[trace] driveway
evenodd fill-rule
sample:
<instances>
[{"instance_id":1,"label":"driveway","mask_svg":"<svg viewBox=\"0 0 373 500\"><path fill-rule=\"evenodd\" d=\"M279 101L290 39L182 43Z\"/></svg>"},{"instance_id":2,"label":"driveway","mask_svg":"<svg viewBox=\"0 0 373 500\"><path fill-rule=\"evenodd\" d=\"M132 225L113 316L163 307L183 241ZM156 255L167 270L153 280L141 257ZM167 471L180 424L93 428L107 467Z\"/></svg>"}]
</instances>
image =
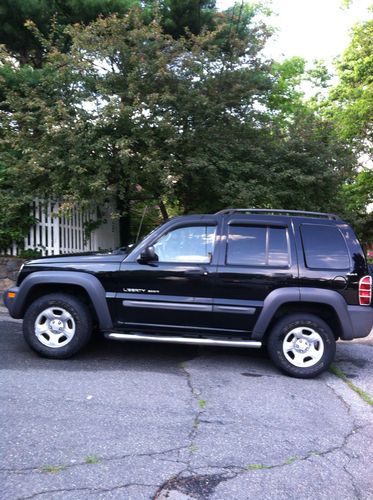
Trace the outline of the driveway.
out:
<instances>
[{"instance_id":1,"label":"driveway","mask_svg":"<svg viewBox=\"0 0 373 500\"><path fill-rule=\"evenodd\" d=\"M264 352L253 350L122 343L97 339L85 352L72 360L53 361L40 358L28 349L22 339L20 323L3 316L0 322L0 497L4 499L70 500L95 499L164 499L175 500L198 499L288 499L373 499L373 341L338 344L334 373L327 373L315 380L296 380L280 374L272 365Z\"/></svg>"}]
</instances>

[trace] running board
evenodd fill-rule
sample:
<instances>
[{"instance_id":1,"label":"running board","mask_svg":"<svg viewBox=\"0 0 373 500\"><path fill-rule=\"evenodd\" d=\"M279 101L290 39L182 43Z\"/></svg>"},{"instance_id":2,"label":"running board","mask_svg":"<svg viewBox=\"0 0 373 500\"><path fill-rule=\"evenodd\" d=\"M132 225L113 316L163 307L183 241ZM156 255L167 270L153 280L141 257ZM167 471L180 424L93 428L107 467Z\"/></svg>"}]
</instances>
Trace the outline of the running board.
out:
<instances>
[{"instance_id":1,"label":"running board","mask_svg":"<svg viewBox=\"0 0 373 500\"><path fill-rule=\"evenodd\" d=\"M262 348L262 342L250 340L218 340L207 338L197 338L174 336L160 336L140 334L114 333L105 333L106 338L119 340L130 341L157 342L165 343L188 344L195 345L218 346L253 348Z\"/></svg>"}]
</instances>

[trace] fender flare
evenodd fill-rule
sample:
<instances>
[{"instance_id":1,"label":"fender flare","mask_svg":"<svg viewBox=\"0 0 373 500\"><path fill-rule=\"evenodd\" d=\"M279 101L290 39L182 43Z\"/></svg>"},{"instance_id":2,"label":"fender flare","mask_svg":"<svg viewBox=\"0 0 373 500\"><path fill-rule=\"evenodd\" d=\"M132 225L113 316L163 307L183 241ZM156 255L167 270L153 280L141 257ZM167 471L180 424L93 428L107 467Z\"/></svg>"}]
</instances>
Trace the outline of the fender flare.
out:
<instances>
[{"instance_id":1,"label":"fender flare","mask_svg":"<svg viewBox=\"0 0 373 500\"><path fill-rule=\"evenodd\" d=\"M32 289L36 286L46 284L53 284L57 285L61 284L74 285L79 286L85 290L89 297L95 310L99 323L100 329L112 329L112 321L106 299L106 292L99 280L94 276L88 273L71 271L36 271L26 277L19 287L15 301L12 308L12 316L16 318L22 318L24 311L24 305L30 293L32 294Z\"/></svg>"},{"instance_id":2,"label":"fender flare","mask_svg":"<svg viewBox=\"0 0 373 500\"><path fill-rule=\"evenodd\" d=\"M279 308L289 302L299 302L300 310L303 301L304 302L330 306L335 312L338 318L340 325L339 337L344 340L350 340L354 338L354 330L348 310L346 302L343 297L339 293L335 291L318 288L297 287L280 288L273 291L264 299L263 307L253 331L252 336L252 340L261 340L266 332L271 321Z\"/></svg>"}]
</instances>

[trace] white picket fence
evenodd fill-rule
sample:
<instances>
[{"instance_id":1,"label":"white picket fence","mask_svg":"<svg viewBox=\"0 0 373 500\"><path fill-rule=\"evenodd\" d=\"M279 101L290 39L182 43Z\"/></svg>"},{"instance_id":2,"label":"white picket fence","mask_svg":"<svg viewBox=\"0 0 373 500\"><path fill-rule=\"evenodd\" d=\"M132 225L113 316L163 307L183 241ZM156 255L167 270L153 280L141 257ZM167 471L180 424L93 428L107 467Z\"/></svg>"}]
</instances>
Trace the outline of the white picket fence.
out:
<instances>
[{"instance_id":1,"label":"white picket fence","mask_svg":"<svg viewBox=\"0 0 373 500\"><path fill-rule=\"evenodd\" d=\"M89 251L94 251L98 250L96 234L94 232L86 238L85 231L85 226L88 222L97 221L97 208L93 207L89 209L81 209L78 207L73 208L62 217L58 217L57 214L59 207L58 202L42 202L36 199L31 206L31 215L37 220L36 224L32 226L24 242L24 250L31 249L40 250L43 255L50 255ZM4 253L8 255L18 255L21 249L15 243L8 249Z\"/></svg>"}]
</instances>

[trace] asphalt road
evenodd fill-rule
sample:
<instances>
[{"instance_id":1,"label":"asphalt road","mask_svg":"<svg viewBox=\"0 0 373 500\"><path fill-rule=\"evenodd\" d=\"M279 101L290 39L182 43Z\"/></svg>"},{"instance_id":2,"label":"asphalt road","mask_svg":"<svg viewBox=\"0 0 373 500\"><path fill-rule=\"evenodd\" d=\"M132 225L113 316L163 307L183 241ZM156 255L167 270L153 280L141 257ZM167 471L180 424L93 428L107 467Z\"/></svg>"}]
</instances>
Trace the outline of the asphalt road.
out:
<instances>
[{"instance_id":1,"label":"asphalt road","mask_svg":"<svg viewBox=\"0 0 373 500\"><path fill-rule=\"evenodd\" d=\"M373 341L338 344L336 366L364 393L360 396L335 374L327 373L315 380L296 380L280 374L272 365L264 352L234 349L124 343L97 340L81 355L69 361L53 361L40 358L29 350L23 341L20 324L3 316L0 325L0 499L70 500L95 499L164 499L175 500L198 499L272 499L373 499L373 408L361 397L367 394L373 395Z\"/></svg>"}]
</instances>

